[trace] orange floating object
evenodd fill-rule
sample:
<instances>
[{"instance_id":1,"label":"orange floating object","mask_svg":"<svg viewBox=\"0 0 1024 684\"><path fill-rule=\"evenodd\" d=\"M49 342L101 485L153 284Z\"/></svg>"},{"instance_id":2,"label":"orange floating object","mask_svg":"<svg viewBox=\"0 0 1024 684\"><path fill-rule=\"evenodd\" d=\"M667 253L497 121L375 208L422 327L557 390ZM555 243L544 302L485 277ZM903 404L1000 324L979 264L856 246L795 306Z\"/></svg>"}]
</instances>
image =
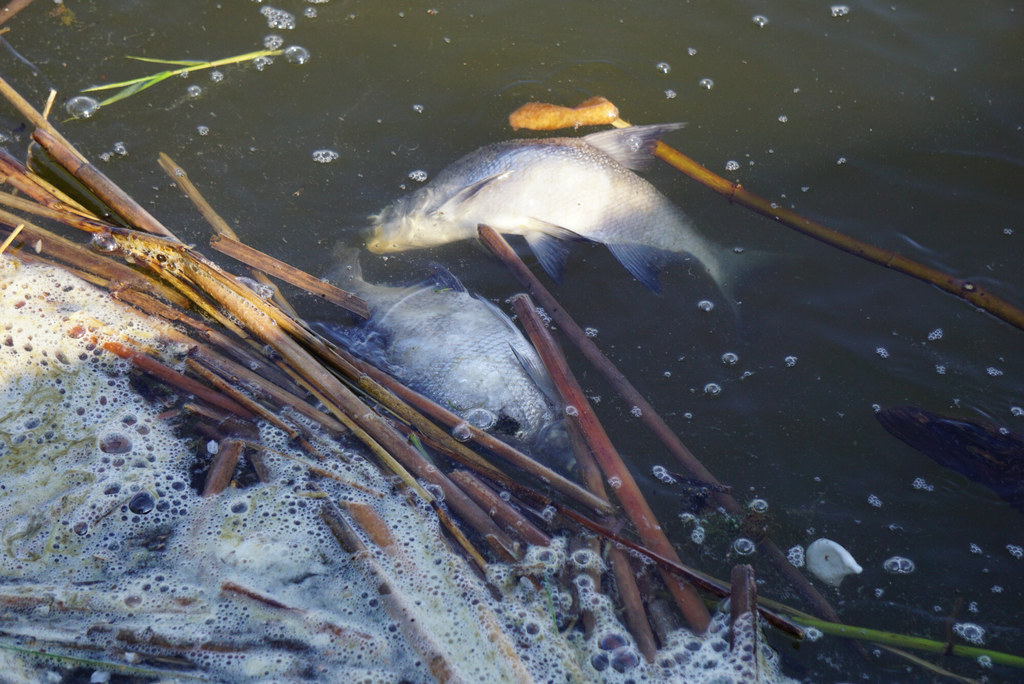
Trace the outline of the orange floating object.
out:
<instances>
[{"instance_id":1,"label":"orange floating object","mask_svg":"<svg viewBox=\"0 0 1024 684\"><path fill-rule=\"evenodd\" d=\"M509 115L509 122L513 129L548 130L589 125L597 125L608 124L617 119L619 114L617 107L604 97L596 96L573 108L538 102L527 103Z\"/></svg>"}]
</instances>

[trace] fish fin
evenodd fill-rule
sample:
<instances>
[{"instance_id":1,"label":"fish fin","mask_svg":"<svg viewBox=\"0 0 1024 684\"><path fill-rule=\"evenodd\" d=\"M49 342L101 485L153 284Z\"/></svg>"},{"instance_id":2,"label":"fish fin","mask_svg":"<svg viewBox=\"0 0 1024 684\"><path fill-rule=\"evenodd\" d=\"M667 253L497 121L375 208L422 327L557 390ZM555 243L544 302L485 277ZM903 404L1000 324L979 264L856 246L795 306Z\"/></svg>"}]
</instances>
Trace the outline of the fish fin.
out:
<instances>
[{"instance_id":1,"label":"fish fin","mask_svg":"<svg viewBox=\"0 0 1024 684\"><path fill-rule=\"evenodd\" d=\"M540 219L532 218L527 223L524 238L545 271L555 282L560 283L562 279L569 254L569 241L582 241L587 239L572 231Z\"/></svg>"},{"instance_id":2,"label":"fish fin","mask_svg":"<svg viewBox=\"0 0 1024 684\"><path fill-rule=\"evenodd\" d=\"M667 256L662 250L644 245L624 243L607 243L608 248L619 262L639 281L649 289L657 293L662 291L658 276L660 271L666 262Z\"/></svg>"},{"instance_id":3,"label":"fish fin","mask_svg":"<svg viewBox=\"0 0 1024 684\"><path fill-rule=\"evenodd\" d=\"M510 342L509 347L516 358L530 378L554 406L559 406L561 399L553 379L539 357L529 358L521 352Z\"/></svg>"},{"instance_id":4,"label":"fish fin","mask_svg":"<svg viewBox=\"0 0 1024 684\"><path fill-rule=\"evenodd\" d=\"M466 288L454 274L438 262L433 262L430 264L433 274L430 283L438 288L450 290L457 292L467 292Z\"/></svg>"},{"instance_id":5,"label":"fish fin","mask_svg":"<svg viewBox=\"0 0 1024 684\"><path fill-rule=\"evenodd\" d=\"M483 188L492 183L503 179L509 176L513 172L510 170L491 175L470 183L459 190L449 198L442 204L430 212L432 216L437 217L441 215L454 213L454 209L461 204L466 202L480 192Z\"/></svg>"},{"instance_id":6,"label":"fish fin","mask_svg":"<svg viewBox=\"0 0 1024 684\"><path fill-rule=\"evenodd\" d=\"M626 128L606 130L584 136L583 140L608 155L627 168L634 170L642 170L653 160L653 150L658 139L668 132L684 127L686 123L671 123L637 126L633 126Z\"/></svg>"}]
</instances>

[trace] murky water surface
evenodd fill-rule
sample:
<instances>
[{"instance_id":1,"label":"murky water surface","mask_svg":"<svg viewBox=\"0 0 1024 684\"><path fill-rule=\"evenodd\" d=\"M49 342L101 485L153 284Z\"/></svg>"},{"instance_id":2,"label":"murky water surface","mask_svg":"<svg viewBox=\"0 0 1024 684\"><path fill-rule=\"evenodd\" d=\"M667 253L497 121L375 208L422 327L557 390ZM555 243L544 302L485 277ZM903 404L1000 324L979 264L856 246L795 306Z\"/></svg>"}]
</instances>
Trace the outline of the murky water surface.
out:
<instances>
[{"instance_id":1,"label":"murky water surface","mask_svg":"<svg viewBox=\"0 0 1024 684\"><path fill-rule=\"evenodd\" d=\"M53 85L62 103L86 86L132 78L159 70L125 58L218 59L279 43L308 49L306 64L277 58L260 70L249 64L173 78L62 129L84 152L186 240L204 244L210 231L155 163L157 151L169 152L249 243L315 273L327 273L336 244L359 245L371 214L482 144L515 137L505 117L529 99L571 105L602 93L634 123L687 121L667 142L744 187L851 235L976 282L1019 305L1024 303L1024 63L1024 7L1014 2L665 2L298 2L204 2L134 1L56 4L41 0L12 20L6 39L31 66L5 51L2 75L39 104ZM946 640L949 621L984 625L986 647L1019 653L1024 602L1021 515L984 487L950 471L890 436L875 420L874 407L907 404L1024 432L1024 333L932 287L834 250L748 212L662 165L646 176L689 214L706 235L750 254L731 308L711 282L678 265L663 275L664 294L654 295L632 280L600 244L576 244L558 297L676 429L690 448L744 502L758 497L768 502L773 537L784 550L826 535L851 550L864 572L823 590L849 623ZM693 543L687 493L655 476L679 468L608 388L580 362L580 374L621 451L627 455L686 560L722 577L738 559L752 560L766 579L762 594L799 603L757 556L738 555L734 528L709 518L703 543ZM829 639L798 647L773 635L789 674L811 681L928 681L926 675L870 648L867 661ZM475 245L463 243L392 258L377 271L404 282L422 277L422 264L437 260L499 303L518 290L513 280ZM969 676L1009 682L1020 673L947 658L946 664ZM15 151L26 143L16 117L5 107L0 121ZM888 573L883 563L895 555L914 561L911 574ZM305 301L310 316L329 314Z\"/></svg>"}]
</instances>

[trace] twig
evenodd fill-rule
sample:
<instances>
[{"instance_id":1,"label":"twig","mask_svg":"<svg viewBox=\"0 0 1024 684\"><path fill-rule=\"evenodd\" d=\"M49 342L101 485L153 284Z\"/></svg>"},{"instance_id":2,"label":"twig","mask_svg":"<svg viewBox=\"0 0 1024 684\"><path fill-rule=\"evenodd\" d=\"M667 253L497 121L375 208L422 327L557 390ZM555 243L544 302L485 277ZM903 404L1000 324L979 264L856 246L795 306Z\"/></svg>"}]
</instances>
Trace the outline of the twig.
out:
<instances>
[{"instance_id":1,"label":"twig","mask_svg":"<svg viewBox=\"0 0 1024 684\"><path fill-rule=\"evenodd\" d=\"M0 246L0 254L3 254L10 245L18 235L25 227L23 223L19 223L11 232L8 236L3 242Z\"/></svg>"},{"instance_id":2,"label":"twig","mask_svg":"<svg viewBox=\"0 0 1024 684\"><path fill-rule=\"evenodd\" d=\"M42 129L37 129L33 134L33 139L37 142L63 167L87 187L116 214L130 224L149 233L162 236L174 240L178 240L168 229L94 166L89 163L65 141Z\"/></svg>"},{"instance_id":3,"label":"twig","mask_svg":"<svg viewBox=\"0 0 1024 684\"><path fill-rule=\"evenodd\" d=\"M341 307L363 318L369 318L369 310L366 302L356 295L339 288L225 235L213 235L210 240L210 247L243 263L252 268L290 283Z\"/></svg>"},{"instance_id":4,"label":"twig","mask_svg":"<svg viewBox=\"0 0 1024 684\"><path fill-rule=\"evenodd\" d=\"M575 408L582 432L606 479L615 482L613 490L644 543L653 550L670 559L681 562L633 477L605 433L582 390L572 375L556 344L540 320L532 303L527 295L516 295L512 300L513 306L567 405ZM710 621L710 616L701 599L690 585L676 576L662 572L665 582L692 629L698 633L704 633Z\"/></svg>"},{"instance_id":5,"label":"twig","mask_svg":"<svg viewBox=\"0 0 1024 684\"><path fill-rule=\"evenodd\" d=\"M235 439L225 439L220 441L218 451L213 459L205 481L202 496L206 497L219 494L225 490L230 483L245 445L243 441Z\"/></svg>"},{"instance_id":6,"label":"twig","mask_svg":"<svg viewBox=\"0 0 1024 684\"><path fill-rule=\"evenodd\" d=\"M20 11L33 2L33 0L10 0L0 11L0 25L4 24Z\"/></svg>"},{"instance_id":7,"label":"twig","mask_svg":"<svg viewBox=\"0 0 1024 684\"><path fill-rule=\"evenodd\" d=\"M483 508L507 529L521 538L528 544L542 546L550 545L550 537L534 525L508 502L504 500L488 486L473 474L467 471L455 471L449 476L455 482Z\"/></svg>"},{"instance_id":8,"label":"twig","mask_svg":"<svg viewBox=\"0 0 1024 684\"><path fill-rule=\"evenodd\" d=\"M150 356L136 351L122 344L112 341L106 341L101 346L106 350L120 357L131 361L133 365L186 393L194 395L204 401L246 420L250 420L255 417L250 411L233 400L211 390L202 384L169 368Z\"/></svg>"}]
</instances>

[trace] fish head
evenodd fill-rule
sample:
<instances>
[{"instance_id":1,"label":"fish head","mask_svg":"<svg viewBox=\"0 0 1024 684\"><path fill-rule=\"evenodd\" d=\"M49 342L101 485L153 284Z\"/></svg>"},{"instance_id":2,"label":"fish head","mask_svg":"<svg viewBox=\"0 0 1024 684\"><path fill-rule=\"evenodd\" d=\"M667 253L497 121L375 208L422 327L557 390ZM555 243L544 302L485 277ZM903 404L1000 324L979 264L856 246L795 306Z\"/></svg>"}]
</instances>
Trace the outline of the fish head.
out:
<instances>
[{"instance_id":1,"label":"fish head","mask_svg":"<svg viewBox=\"0 0 1024 684\"><path fill-rule=\"evenodd\" d=\"M371 218L372 224L370 237L367 242L367 249L374 253L381 254L439 245L451 240L443 215L429 209L431 202L429 194L421 191L400 198Z\"/></svg>"}]
</instances>

